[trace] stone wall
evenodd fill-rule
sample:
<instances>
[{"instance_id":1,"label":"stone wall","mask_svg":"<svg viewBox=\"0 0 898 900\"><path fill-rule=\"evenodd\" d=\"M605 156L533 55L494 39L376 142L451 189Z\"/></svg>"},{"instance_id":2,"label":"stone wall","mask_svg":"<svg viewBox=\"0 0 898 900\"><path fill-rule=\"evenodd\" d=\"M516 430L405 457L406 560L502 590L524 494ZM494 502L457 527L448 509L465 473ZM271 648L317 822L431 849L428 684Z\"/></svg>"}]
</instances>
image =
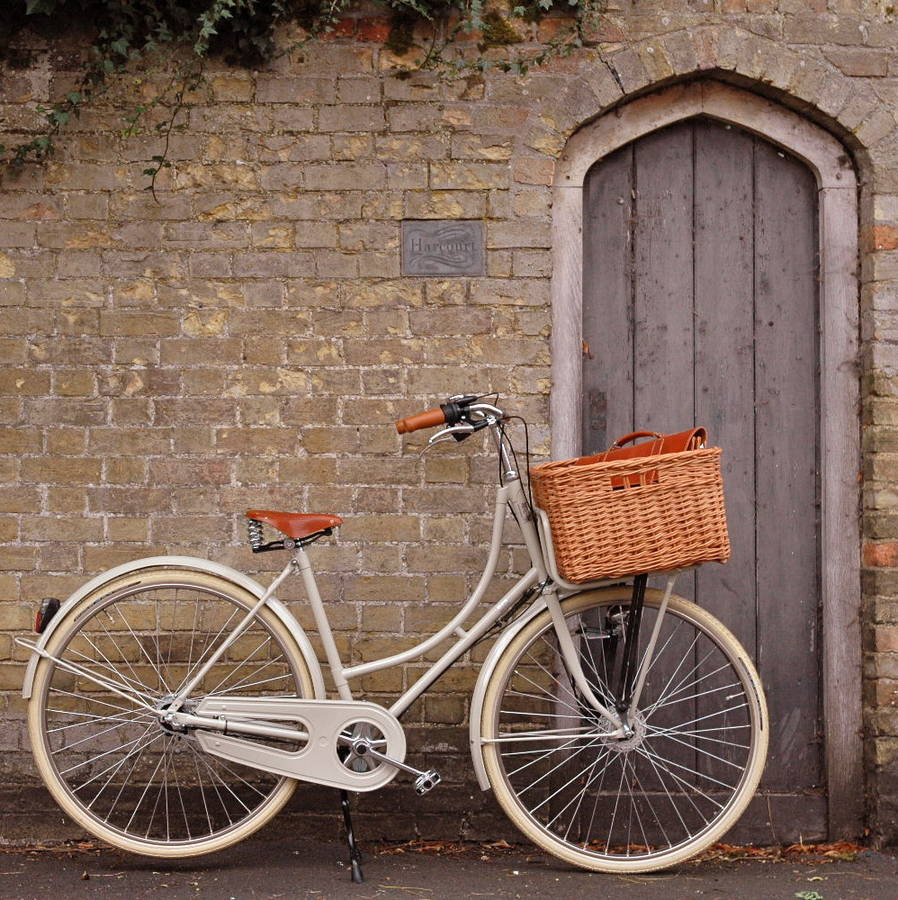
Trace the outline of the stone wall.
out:
<instances>
[{"instance_id":1,"label":"stone wall","mask_svg":"<svg viewBox=\"0 0 898 900\"><path fill-rule=\"evenodd\" d=\"M869 0L721 0L689 3L612 0L590 47L521 78L494 72L447 81L427 72L399 78L381 19L346 19L335 39L317 42L256 72L210 64L203 86L189 97L153 198L142 171L161 143L152 136L120 140L121 112L164 77L151 71L123 80L106 102L63 130L57 155L46 167L4 179L0 196L0 570L0 686L4 723L0 738L0 772L26 798L19 808L38 809L19 696L25 655L11 639L31 626L35 598L68 595L92 573L150 553L205 555L266 578L278 561L249 554L241 514L251 506L340 513L347 519L336 541L322 541L313 552L341 648L354 662L404 648L449 619L484 559L495 465L484 444L418 458L420 438L399 439L391 421L456 391L497 391L532 423L537 453L548 450L548 421L552 184L555 162L576 127L626 99L677 79L713 76L768 94L825 126L844 141L861 177L864 499L865 687L870 828L890 840L898 835L898 525L894 481L898 467L898 54L898 22L891 7ZM439 761L448 785L424 801L403 799L403 823L388 815L391 797L364 801L390 837L491 834L492 808L475 787L466 758L467 697L483 653L480 648L411 710L414 760ZM402 218L470 218L485 222L487 276L449 279L400 277L399 224ZM24 39L18 61L0 74L0 120L20 134L36 123L34 104L63 93L75 77L67 48ZM413 681L420 665L363 678L368 696L387 703ZM502 557L495 592L519 569L522 553L512 546ZM559 26L549 18L526 37L545 41ZM304 624L309 620L295 589L284 594Z\"/></svg>"}]
</instances>

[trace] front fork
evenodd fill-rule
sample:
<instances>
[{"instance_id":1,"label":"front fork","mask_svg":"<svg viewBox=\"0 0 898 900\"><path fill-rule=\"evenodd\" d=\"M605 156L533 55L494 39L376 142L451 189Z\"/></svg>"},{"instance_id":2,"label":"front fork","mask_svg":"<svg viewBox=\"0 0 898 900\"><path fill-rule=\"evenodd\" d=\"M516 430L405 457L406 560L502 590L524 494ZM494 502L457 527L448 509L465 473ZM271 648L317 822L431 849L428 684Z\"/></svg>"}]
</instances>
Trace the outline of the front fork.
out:
<instances>
[{"instance_id":1,"label":"front fork","mask_svg":"<svg viewBox=\"0 0 898 900\"><path fill-rule=\"evenodd\" d=\"M642 604L644 597L646 575L635 576L633 603L627 625L621 683L622 687L620 703L612 710L597 698L582 668L581 658L565 619L555 586L551 584L545 589L544 596L551 617L561 653L573 681L585 701L615 729L607 736L625 738L630 737L633 732L632 725L647 674L651 664L661 625L676 579L676 573L672 573L667 580L665 591L641 662L637 663L636 654L639 638Z\"/></svg>"}]
</instances>

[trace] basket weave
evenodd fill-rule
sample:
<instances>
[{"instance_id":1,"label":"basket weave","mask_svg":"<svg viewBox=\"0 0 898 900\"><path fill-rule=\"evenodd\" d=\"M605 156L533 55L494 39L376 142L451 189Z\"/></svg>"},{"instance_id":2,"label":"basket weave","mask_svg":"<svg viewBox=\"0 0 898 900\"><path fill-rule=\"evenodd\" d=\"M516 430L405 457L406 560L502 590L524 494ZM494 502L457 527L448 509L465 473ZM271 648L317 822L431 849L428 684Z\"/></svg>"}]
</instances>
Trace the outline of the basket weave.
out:
<instances>
[{"instance_id":1,"label":"basket weave","mask_svg":"<svg viewBox=\"0 0 898 900\"><path fill-rule=\"evenodd\" d=\"M730 554L720 466L720 448L710 448L624 460L583 464L575 459L542 464L530 468L536 504L548 514L558 571L569 582L585 582L626 575L667 570L709 561L726 562Z\"/></svg>"}]
</instances>

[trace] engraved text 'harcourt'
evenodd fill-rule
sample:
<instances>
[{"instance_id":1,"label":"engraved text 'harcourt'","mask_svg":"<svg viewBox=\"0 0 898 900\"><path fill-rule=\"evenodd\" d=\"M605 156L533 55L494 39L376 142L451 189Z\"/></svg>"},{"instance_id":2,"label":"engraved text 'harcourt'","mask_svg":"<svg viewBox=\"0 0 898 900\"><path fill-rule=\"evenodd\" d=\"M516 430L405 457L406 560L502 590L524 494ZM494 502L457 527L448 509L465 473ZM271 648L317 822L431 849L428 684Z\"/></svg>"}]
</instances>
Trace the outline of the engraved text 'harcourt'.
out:
<instances>
[{"instance_id":1,"label":"engraved text 'harcourt'","mask_svg":"<svg viewBox=\"0 0 898 900\"><path fill-rule=\"evenodd\" d=\"M484 273L483 227L481 222L475 221L402 221L402 273L408 275L478 275Z\"/></svg>"}]
</instances>

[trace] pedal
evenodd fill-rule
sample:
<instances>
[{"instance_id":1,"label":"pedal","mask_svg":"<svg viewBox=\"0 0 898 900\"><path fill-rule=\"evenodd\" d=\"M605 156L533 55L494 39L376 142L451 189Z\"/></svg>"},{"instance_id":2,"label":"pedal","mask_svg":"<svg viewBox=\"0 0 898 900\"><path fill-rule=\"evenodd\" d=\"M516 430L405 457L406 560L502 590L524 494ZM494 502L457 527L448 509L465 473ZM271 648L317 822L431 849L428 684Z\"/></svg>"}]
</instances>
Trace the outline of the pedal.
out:
<instances>
[{"instance_id":1,"label":"pedal","mask_svg":"<svg viewBox=\"0 0 898 900\"><path fill-rule=\"evenodd\" d=\"M440 783L441 777L436 770L421 771L405 763L394 759L371 748L369 740L365 738L360 738L353 741L353 748L358 756L369 756L415 776L414 787L417 794L422 795L428 792Z\"/></svg>"},{"instance_id":2,"label":"pedal","mask_svg":"<svg viewBox=\"0 0 898 900\"><path fill-rule=\"evenodd\" d=\"M421 773L415 780L414 787L416 794L422 795L428 792L438 785L441 781L441 775L435 770L432 769Z\"/></svg>"}]
</instances>

